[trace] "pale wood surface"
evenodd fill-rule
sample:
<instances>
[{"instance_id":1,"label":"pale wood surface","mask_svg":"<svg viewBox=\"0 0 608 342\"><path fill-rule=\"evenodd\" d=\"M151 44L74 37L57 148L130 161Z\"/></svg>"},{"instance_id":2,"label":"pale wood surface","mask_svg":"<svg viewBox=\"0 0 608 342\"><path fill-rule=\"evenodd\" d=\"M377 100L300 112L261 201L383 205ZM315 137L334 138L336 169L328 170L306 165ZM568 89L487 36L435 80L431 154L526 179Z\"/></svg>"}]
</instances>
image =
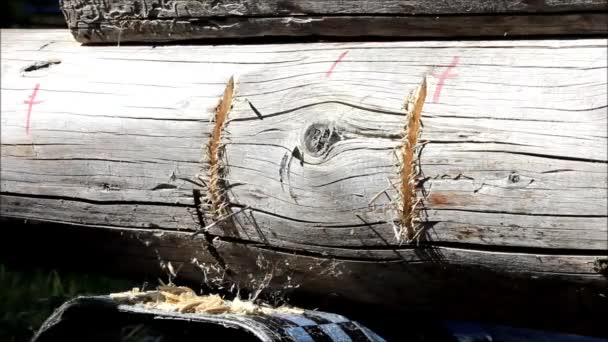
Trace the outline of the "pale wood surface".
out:
<instances>
[{"instance_id":1,"label":"pale wood surface","mask_svg":"<svg viewBox=\"0 0 608 342\"><path fill-rule=\"evenodd\" d=\"M255 262L260 256L274 266L274 288L300 283L302 291L337 293L346 298L398 306L415 297L427 304L447 280L443 270L460 268L510 277L550 279L605 286L608 262L607 221L607 87L605 39L528 41L363 43L330 43L232 46L127 46L81 47L65 31L2 30L1 216L66 223L127 232L152 232L185 242L201 225L193 191L206 192L197 176L205 166L204 150L213 129L213 113L230 77L236 75L236 98L223 131L225 180L232 209L247 207L226 225L213 226L199 241L200 251L189 242L171 252L173 262L191 263L193 254L209 263L224 265L243 287L254 287L268 271ZM396 240L392 223L399 218L387 205L399 196L388 182L398 179L398 148L406 120L403 109L404 100L426 75L429 92L423 111L420 161L424 178L423 223L426 230L419 246ZM331 126L338 139L316 156L306 147L305 130L313 124ZM26 133L27 101L37 83L39 87L31 113L30 132ZM21 71L36 61L61 61L30 72ZM193 266L186 277L199 280L203 277ZM295 146L304 154L304 163L291 155ZM436 100L442 73L449 76Z\"/></svg>"},{"instance_id":2,"label":"pale wood surface","mask_svg":"<svg viewBox=\"0 0 608 342\"><path fill-rule=\"evenodd\" d=\"M166 41L208 38L234 38L272 36L314 36L347 37L373 36L402 37L511 36L581 34L608 34L606 25L608 5L603 0L514 1L490 1L486 0L464 1L407 0L379 1L351 0L347 1L301 0L280 1L276 0L221 1L183 0L169 1L141 0L99 1L94 0L62 0L61 4L68 24L77 40L86 43L141 41Z\"/></svg>"}]
</instances>

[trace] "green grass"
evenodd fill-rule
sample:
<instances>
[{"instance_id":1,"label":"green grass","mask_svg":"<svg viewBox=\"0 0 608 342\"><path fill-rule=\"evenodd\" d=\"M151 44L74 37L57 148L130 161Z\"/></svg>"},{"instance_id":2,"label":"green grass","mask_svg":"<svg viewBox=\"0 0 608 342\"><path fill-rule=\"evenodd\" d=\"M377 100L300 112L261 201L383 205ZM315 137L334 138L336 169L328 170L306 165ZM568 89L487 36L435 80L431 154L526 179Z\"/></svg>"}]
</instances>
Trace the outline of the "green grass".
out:
<instances>
[{"instance_id":1,"label":"green grass","mask_svg":"<svg viewBox=\"0 0 608 342\"><path fill-rule=\"evenodd\" d=\"M37 329L56 308L69 299L81 295L106 294L112 292L125 291L137 285L130 281L91 274L82 274L39 269L31 270L21 270L12 268L0 263L0 341L14 342L21 341L29 341Z\"/></svg>"}]
</instances>

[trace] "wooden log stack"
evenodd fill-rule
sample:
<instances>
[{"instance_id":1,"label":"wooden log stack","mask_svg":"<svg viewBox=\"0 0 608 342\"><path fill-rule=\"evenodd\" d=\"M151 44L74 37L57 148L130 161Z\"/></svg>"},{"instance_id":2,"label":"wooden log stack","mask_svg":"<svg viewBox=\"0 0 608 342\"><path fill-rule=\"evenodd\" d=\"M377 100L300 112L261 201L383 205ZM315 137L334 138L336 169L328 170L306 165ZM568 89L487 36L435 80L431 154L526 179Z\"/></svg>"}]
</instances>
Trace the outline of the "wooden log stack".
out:
<instances>
[{"instance_id":1,"label":"wooden log stack","mask_svg":"<svg viewBox=\"0 0 608 342\"><path fill-rule=\"evenodd\" d=\"M69 27L77 40L86 43L126 41L151 42L214 38L276 36L300 37L321 36L353 38L368 37L455 37L555 35L590 34L606 34L608 30L606 25L608 4L605 0L551 0L547 1L475 0L460 1L410 0L349 0L337 1L315 0L224 0L214 1L192 0L60 0Z\"/></svg>"},{"instance_id":2,"label":"wooden log stack","mask_svg":"<svg viewBox=\"0 0 608 342\"><path fill-rule=\"evenodd\" d=\"M466 20L496 23L478 35L495 35L513 20L531 25L514 29L521 34L606 33L604 1L523 2L519 3L471 1L466 6L420 1L363 2L359 1L327 2L221 1L216 5L194 1L122 1L104 5L97 2L63 0L63 8L73 35L83 43L106 42L112 45L80 46L64 31L2 30L1 216L62 224L94 249L102 243L108 255L129 260L121 265L125 270L159 272L159 265L176 279L257 291L261 289L326 296L399 310L419 308L455 313L468 310L489 317L521 311L521 305L535 303L550 315L568 317L607 309L608 245L607 41L603 36L579 39L310 43L218 45L124 45L129 41L159 41L212 37L325 34L331 36L370 35L423 36L427 26L433 35L474 35ZM550 28L534 18L565 18ZM413 32L402 29L414 22ZM462 30L450 29L463 22Z\"/></svg>"}]
</instances>

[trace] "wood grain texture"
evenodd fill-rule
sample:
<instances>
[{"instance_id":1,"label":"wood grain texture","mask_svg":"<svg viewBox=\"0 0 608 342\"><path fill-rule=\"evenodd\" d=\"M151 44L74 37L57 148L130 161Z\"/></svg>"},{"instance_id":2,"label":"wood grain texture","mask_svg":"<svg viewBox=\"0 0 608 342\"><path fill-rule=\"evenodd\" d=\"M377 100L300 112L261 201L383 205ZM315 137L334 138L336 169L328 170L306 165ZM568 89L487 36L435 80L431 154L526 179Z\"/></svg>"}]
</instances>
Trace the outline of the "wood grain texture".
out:
<instances>
[{"instance_id":1,"label":"wood grain texture","mask_svg":"<svg viewBox=\"0 0 608 342\"><path fill-rule=\"evenodd\" d=\"M311 272L322 274L338 263L341 271L297 288L305 292L334 291L349 299L398 305L417 298L426 303L441 292L444 270L479 276L477 286L496 276L515 279L540 279L605 287L608 281L607 152L606 39L524 41L360 43L330 43L234 46L80 46L60 31L2 30L1 215L6 217L41 220L124 231L159 231L179 240L219 218L201 210L208 182L198 177L209 165L204 153L215 127L214 114L229 79L235 76L236 91L220 136L223 190L233 217L204 231L200 239L172 252L172 259L188 263L196 253L231 271L232 279L245 288L257 288L267 274L255 262L260 257L279 267L273 289L304 283ZM417 211L424 229L419 244L405 244L394 235L400 218L393 205L399 196L399 148L407 122L403 107L408 94L426 78L428 87L419 141L420 180ZM424 286L411 286L400 302L396 301L404 286L424 278ZM204 276L192 268L184 277L198 281ZM26 128L28 103L33 101L29 132ZM494 290L471 287L470 292L497 294ZM29 98L38 83L36 99Z\"/></svg>"},{"instance_id":2,"label":"wood grain texture","mask_svg":"<svg viewBox=\"0 0 608 342\"><path fill-rule=\"evenodd\" d=\"M364 1L360 0L338 1L306 0L271 1L261 0L237 1L233 0L207 2L200 0L187 0L167 1L143 0L100 1L95 0L63 0L61 4L69 27L77 40L84 43L144 41L150 42L212 38L236 38L270 36L318 36L341 37L373 36L406 37L505 36L584 34L607 34L606 22L608 6L605 1L596 0L588 1L573 0L555 1L438 1L428 0L406 1Z\"/></svg>"},{"instance_id":3,"label":"wood grain texture","mask_svg":"<svg viewBox=\"0 0 608 342\"><path fill-rule=\"evenodd\" d=\"M93 15L104 12L115 18L128 17L149 16L153 15L159 18L165 18L225 16L267 16L307 14L311 15L328 14L334 15L343 14L416 14L420 15L505 13L550 12L606 10L608 6L603 0L586 0L518 1L502 0L498 1L480 0L456 1L406 0L371 1L359 0L334 1L312 0L297 1L293 0L282 1L278 0L223 0L212 2L200 0L172 0L159 2L154 0L122 0L118 1L70 0L61 0L63 9L77 9L91 14L90 19L94 19Z\"/></svg>"}]
</instances>

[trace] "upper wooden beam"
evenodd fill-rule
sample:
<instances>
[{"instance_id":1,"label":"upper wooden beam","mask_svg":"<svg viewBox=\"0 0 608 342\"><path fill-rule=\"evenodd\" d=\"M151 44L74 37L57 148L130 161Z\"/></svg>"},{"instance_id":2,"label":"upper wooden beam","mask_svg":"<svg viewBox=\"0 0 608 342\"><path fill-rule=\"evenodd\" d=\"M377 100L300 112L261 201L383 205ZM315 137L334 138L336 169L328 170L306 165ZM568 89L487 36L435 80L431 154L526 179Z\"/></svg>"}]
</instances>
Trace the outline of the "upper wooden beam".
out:
<instances>
[{"instance_id":1,"label":"upper wooden beam","mask_svg":"<svg viewBox=\"0 0 608 342\"><path fill-rule=\"evenodd\" d=\"M471 14L539 13L552 12L606 10L608 6L604 0L565 0L543 1L481 0L456 1L416 0L385 0L381 1L355 0L334 1L320 0L223 0L215 1L193 0L120 0L116 1L80 0L62 0L62 6L66 9L79 10L83 12L106 11L111 17L134 16L141 15L160 18L177 18L201 16L266 16L299 15L399 15L409 14L416 15Z\"/></svg>"},{"instance_id":2,"label":"upper wooden beam","mask_svg":"<svg viewBox=\"0 0 608 342\"><path fill-rule=\"evenodd\" d=\"M150 42L197 39L202 38L235 38L269 36L316 36L339 37L381 36L386 37L425 37L555 35L574 34L604 34L608 32L606 24L608 6L605 1L597 0L584 1L576 0L544 1L497 1L475 0L463 2L420 0L364 1L360 0L336 1L309 0L305 1L251 0L244 1L228 0L217 1L187 0L167 1L145 0L118 0L111 3L92 0L63 0L61 4L69 26L77 40L84 43L143 41Z\"/></svg>"}]
</instances>

